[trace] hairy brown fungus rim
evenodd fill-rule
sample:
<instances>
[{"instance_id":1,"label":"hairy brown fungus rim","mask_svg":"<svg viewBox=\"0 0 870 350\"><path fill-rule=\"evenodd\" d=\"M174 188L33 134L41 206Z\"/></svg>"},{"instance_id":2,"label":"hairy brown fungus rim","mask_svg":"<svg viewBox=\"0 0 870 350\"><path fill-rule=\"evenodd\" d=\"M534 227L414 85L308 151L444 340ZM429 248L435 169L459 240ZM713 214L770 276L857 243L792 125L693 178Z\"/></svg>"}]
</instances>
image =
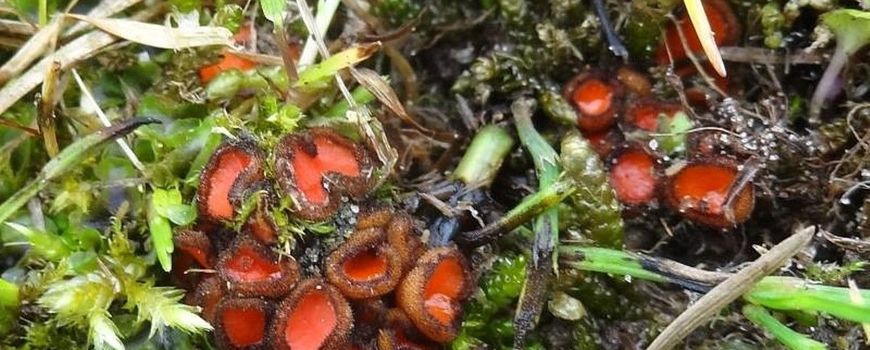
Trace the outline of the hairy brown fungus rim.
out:
<instances>
[{"instance_id":1,"label":"hairy brown fungus rim","mask_svg":"<svg viewBox=\"0 0 870 350\"><path fill-rule=\"evenodd\" d=\"M294 259L285 257L280 257L272 251L268 247L245 235L240 235L233 243L230 248L222 254L217 266L218 271L222 279L228 283L230 293L242 296L258 296L274 298L281 297L289 293L300 277L300 267Z\"/></svg>"},{"instance_id":2,"label":"hairy brown fungus rim","mask_svg":"<svg viewBox=\"0 0 870 350\"><path fill-rule=\"evenodd\" d=\"M216 317L217 307L226 294L224 290L224 281L217 276L211 276L202 280L195 289L192 295L190 304L201 307L201 314L206 321L212 324L216 323Z\"/></svg>"},{"instance_id":3,"label":"hairy brown fungus rim","mask_svg":"<svg viewBox=\"0 0 870 350\"><path fill-rule=\"evenodd\" d=\"M253 141L247 140L223 143L212 155L201 173L199 186L197 192L197 206L200 217L207 221L216 222L231 220L234 216L238 207L237 198L242 197L238 195L263 178L263 157L262 153Z\"/></svg>"},{"instance_id":4,"label":"hairy brown fungus rim","mask_svg":"<svg viewBox=\"0 0 870 350\"><path fill-rule=\"evenodd\" d=\"M664 199L669 206L690 220L706 225L724 229L733 227L749 219L754 207L754 189L751 183L747 184L738 192L731 194L733 186L738 185L738 180L740 173L735 161L724 157L710 158L695 160L685 165L668 177L665 184ZM734 195L729 207L728 199L730 195Z\"/></svg>"},{"instance_id":5,"label":"hairy brown fungus rim","mask_svg":"<svg viewBox=\"0 0 870 350\"><path fill-rule=\"evenodd\" d=\"M416 267L409 272L399 287L397 297L398 304L411 320L420 332L432 340L443 343L453 340L456 336L462 316L462 303L468 296L472 289L472 280L468 264L464 256L454 247L438 247L427 251L420 259Z\"/></svg>"},{"instance_id":6,"label":"hairy brown fungus rim","mask_svg":"<svg viewBox=\"0 0 870 350\"><path fill-rule=\"evenodd\" d=\"M297 204L294 210L295 215L308 220L323 220L336 213L342 195L359 198L368 193L373 185L371 175L373 171L372 162L365 148L330 129L314 128L302 133L291 134L284 137L279 143L276 150L276 173L280 190L293 198Z\"/></svg>"},{"instance_id":7,"label":"hairy brown fungus rim","mask_svg":"<svg viewBox=\"0 0 870 350\"><path fill-rule=\"evenodd\" d=\"M615 125L619 116L622 112L623 106L624 89L619 81L609 77L603 72L595 70L589 70L575 76L563 86L563 97L573 106L576 113L578 126L582 132L593 133L605 131Z\"/></svg>"},{"instance_id":8,"label":"hairy brown fungus rim","mask_svg":"<svg viewBox=\"0 0 870 350\"><path fill-rule=\"evenodd\" d=\"M386 233L380 228L370 228L365 230L356 231L340 246L331 253L325 260L325 273L328 281L340 290L346 297L354 299L365 299L384 295L391 292L399 282L402 276L403 262L398 254L394 254L387 240Z\"/></svg>"}]
</instances>

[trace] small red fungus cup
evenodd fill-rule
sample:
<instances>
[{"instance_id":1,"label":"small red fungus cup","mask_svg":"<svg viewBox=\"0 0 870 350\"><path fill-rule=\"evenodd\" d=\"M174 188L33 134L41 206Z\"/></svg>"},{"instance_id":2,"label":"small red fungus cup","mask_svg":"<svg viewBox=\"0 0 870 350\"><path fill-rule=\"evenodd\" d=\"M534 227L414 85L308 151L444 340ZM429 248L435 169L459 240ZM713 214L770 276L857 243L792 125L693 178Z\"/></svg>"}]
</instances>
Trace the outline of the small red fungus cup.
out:
<instances>
[{"instance_id":1,"label":"small red fungus cup","mask_svg":"<svg viewBox=\"0 0 870 350\"><path fill-rule=\"evenodd\" d=\"M379 228L370 228L365 230L355 232L340 246L325 259L325 273L327 280L337 288L347 297L353 299L365 299L384 295L392 291L399 282L402 276L402 261L399 255L392 253L385 232Z\"/></svg>"},{"instance_id":2,"label":"small red fungus cup","mask_svg":"<svg viewBox=\"0 0 870 350\"><path fill-rule=\"evenodd\" d=\"M472 285L470 270L464 256L454 247L440 247L429 250L421 257L416 267L409 272L399 287L397 297L398 304L411 320L418 330L432 340L443 343L453 340L456 336L462 316L462 302L467 298L471 291Z\"/></svg>"},{"instance_id":3,"label":"small red fungus cup","mask_svg":"<svg viewBox=\"0 0 870 350\"><path fill-rule=\"evenodd\" d=\"M371 161L364 147L357 144L329 129L311 129L304 133L287 135L280 141L276 151L276 170L280 189L295 200L297 207L294 212L299 217L310 220L320 220L328 218L336 212L342 195L358 198L366 194L370 190L372 169Z\"/></svg>"},{"instance_id":4,"label":"small red fungus cup","mask_svg":"<svg viewBox=\"0 0 870 350\"><path fill-rule=\"evenodd\" d=\"M631 106L625 113L623 117L624 126L629 130L640 130L653 133L660 131L660 123L662 117L670 119L676 114L682 110L682 106L677 103L665 102L652 99L642 99Z\"/></svg>"},{"instance_id":5,"label":"small red fungus cup","mask_svg":"<svg viewBox=\"0 0 870 350\"><path fill-rule=\"evenodd\" d=\"M225 298L218 305L214 316L215 320L215 335L218 347L222 349L258 349L265 348L270 341L268 329L273 307L272 303L258 298Z\"/></svg>"},{"instance_id":6,"label":"small red fungus cup","mask_svg":"<svg viewBox=\"0 0 870 350\"><path fill-rule=\"evenodd\" d=\"M696 160L684 166L668 178L664 193L665 200L669 206L691 220L706 225L723 229L733 227L746 221L751 215L754 205L754 189L750 183L736 193L729 206L727 202L729 193L736 184L739 173L735 164L729 160L721 159Z\"/></svg>"},{"instance_id":7,"label":"small red fungus cup","mask_svg":"<svg viewBox=\"0 0 870 350\"><path fill-rule=\"evenodd\" d=\"M194 288L201 278L201 274L188 271L192 269L209 269L214 267L215 255L210 240L205 234L200 231L194 230L181 230L174 234L173 238L175 249L172 258L173 262L172 277L176 284L186 289L190 289Z\"/></svg>"},{"instance_id":8,"label":"small red fungus cup","mask_svg":"<svg viewBox=\"0 0 870 350\"><path fill-rule=\"evenodd\" d=\"M217 149L203 169L197 193L197 203L200 217L207 221L216 222L230 220L234 217L237 206L236 202L244 191L263 178L262 161L263 157L259 149L251 141L241 141L236 143L227 143Z\"/></svg>"},{"instance_id":9,"label":"small red fungus cup","mask_svg":"<svg viewBox=\"0 0 870 350\"><path fill-rule=\"evenodd\" d=\"M278 309L272 331L273 337L273 349L295 350L342 349L349 344L349 337L353 328L353 318L350 306L337 289L320 279L309 279L300 283L298 287L286 298L282 301Z\"/></svg>"},{"instance_id":10,"label":"small red fungus cup","mask_svg":"<svg viewBox=\"0 0 870 350\"><path fill-rule=\"evenodd\" d=\"M223 280L227 283L231 294L249 297L253 296L276 298L286 295L298 281L300 275L299 266L295 260L285 257L279 257L267 247L246 236L240 235L229 249L222 254L217 266L218 271Z\"/></svg>"},{"instance_id":11,"label":"small red fungus cup","mask_svg":"<svg viewBox=\"0 0 870 350\"><path fill-rule=\"evenodd\" d=\"M369 228L380 228L386 231L387 236L387 240L393 253L399 257L403 266L403 272L410 270L416 264L416 260L426 249L419 237L414 230L413 220L407 213L397 212L390 208L379 208L362 213L358 216L356 230L363 230Z\"/></svg>"},{"instance_id":12,"label":"small red fungus cup","mask_svg":"<svg viewBox=\"0 0 870 350\"><path fill-rule=\"evenodd\" d=\"M602 73L595 71L589 71L577 75L566 84L563 89L563 96L575 109L578 115L578 128L585 133L594 133L606 130L615 124L617 118L622 109L623 89L617 80L608 78Z\"/></svg>"},{"instance_id":13,"label":"small red fungus cup","mask_svg":"<svg viewBox=\"0 0 870 350\"><path fill-rule=\"evenodd\" d=\"M214 324L217 322L216 315L218 305L225 295L223 287L224 282L218 276L212 276L202 280L194 291L192 295L190 304L201 307L201 313L204 319L209 323Z\"/></svg>"},{"instance_id":14,"label":"small red fungus cup","mask_svg":"<svg viewBox=\"0 0 870 350\"><path fill-rule=\"evenodd\" d=\"M652 204L657 197L658 190L661 174L657 159L653 154L644 147L636 145L631 145L612 153L607 162L609 169L609 180L618 200L623 204L629 206L642 206Z\"/></svg>"},{"instance_id":15,"label":"small red fungus cup","mask_svg":"<svg viewBox=\"0 0 870 350\"><path fill-rule=\"evenodd\" d=\"M741 28L733 11L726 0L702 0L703 7L712 30L715 34L713 39L719 47L732 45L736 44L740 36ZM667 24L664 40L657 49L655 55L658 64L663 65L682 62L688 58L676 26L671 22ZM686 41L689 50L696 56L703 53L703 49L687 13L684 12L677 17L677 21Z\"/></svg>"}]
</instances>

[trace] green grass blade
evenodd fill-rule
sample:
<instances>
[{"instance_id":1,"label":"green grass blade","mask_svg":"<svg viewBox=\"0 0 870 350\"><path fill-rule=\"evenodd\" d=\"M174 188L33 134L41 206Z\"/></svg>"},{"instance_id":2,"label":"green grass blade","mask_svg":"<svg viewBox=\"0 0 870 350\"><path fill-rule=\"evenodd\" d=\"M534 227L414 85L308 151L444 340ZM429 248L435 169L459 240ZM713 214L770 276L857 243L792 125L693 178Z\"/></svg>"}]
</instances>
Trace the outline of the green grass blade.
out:
<instances>
[{"instance_id":1,"label":"green grass blade","mask_svg":"<svg viewBox=\"0 0 870 350\"><path fill-rule=\"evenodd\" d=\"M743 307L743 313L745 317L761 328L769 332L779 341L791 349L796 350L821 350L826 349L825 345L789 328L774 317L764 308L756 305L748 304Z\"/></svg>"},{"instance_id":2,"label":"green grass blade","mask_svg":"<svg viewBox=\"0 0 870 350\"><path fill-rule=\"evenodd\" d=\"M58 156L47 163L33 181L31 181L0 205L0 223L4 222L47 185L49 181L56 178L70 169L78 165L98 147L118 137L128 134L140 126L157 122L157 120L149 118L135 118L100 130L77 141L64 149Z\"/></svg>"}]
</instances>

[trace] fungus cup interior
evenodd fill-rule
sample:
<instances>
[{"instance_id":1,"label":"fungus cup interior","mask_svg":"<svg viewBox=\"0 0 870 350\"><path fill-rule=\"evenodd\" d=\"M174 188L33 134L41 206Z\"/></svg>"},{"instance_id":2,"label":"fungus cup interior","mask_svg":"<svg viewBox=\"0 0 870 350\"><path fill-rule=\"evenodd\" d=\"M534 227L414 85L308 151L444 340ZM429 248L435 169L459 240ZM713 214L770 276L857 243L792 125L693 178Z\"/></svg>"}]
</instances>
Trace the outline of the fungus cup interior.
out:
<instances>
[{"instance_id":1,"label":"fungus cup interior","mask_svg":"<svg viewBox=\"0 0 870 350\"><path fill-rule=\"evenodd\" d=\"M315 350L320 348L336 327L339 321L332 301L324 291L313 289L302 296L289 317L284 332L285 341L291 349L310 349Z\"/></svg>"},{"instance_id":2,"label":"fungus cup interior","mask_svg":"<svg viewBox=\"0 0 870 350\"><path fill-rule=\"evenodd\" d=\"M315 134L313 140L315 151L313 155L305 151L304 147L294 150L292 164L297 188L307 201L314 204L324 204L327 200L327 193L323 184L323 179L326 174L332 172L351 177L361 177L360 164L353 148L335 141L329 136Z\"/></svg>"},{"instance_id":3,"label":"fungus cup interior","mask_svg":"<svg viewBox=\"0 0 870 350\"><path fill-rule=\"evenodd\" d=\"M234 208L230 200L230 194L235 183L238 178L253 161L253 157L245 151L239 148L233 147L219 154L215 164L206 170L205 174L208 188L205 201L208 214L215 217L223 219L231 219L234 213Z\"/></svg>"},{"instance_id":4,"label":"fungus cup interior","mask_svg":"<svg viewBox=\"0 0 870 350\"><path fill-rule=\"evenodd\" d=\"M279 277L282 271L278 263L264 256L253 247L249 246L240 246L229 259L226 264L227 270L226 272L229 277L235 280L244 282L251 281L258 281L267 280Z\"/></svg>"},{"instance_id":5,"label":"fungus cup interior","mask_svg":"<svg viewBox=\"0 0 870 350\"><path fill-rule=\"evenodd\" d=\"M624 203L636 205L645 203L653 199L655 195L655 191L658 180L655 175L655 161L653 157L644 151L639 149L628 149L620 154L615 158L611 167L610 176L610 181L619 200Z\"/></svg>"},{"instance_id":6,"label":"fungus cup interior","mask_svg":"<svg viewBox=\"0 0 870 350\"><path fill-rule=\"evenodd\" d=\"M434 269L430 277L426 283L423 296L425 310L442 324L449 324L455 320L459 312L459 305L457 300L465 286L465 273L461 264L456 258L448 257L440 262Z\"/></svg>"},{"instance_id":7,"label":"fungus cup interior","mask_svg":"<svg viewBox=\"0 0 870 350\"><path fill-rule=\"evenodd\" d=\"M672 192L674 196L679 203L679 207L703 212L712 215L724 215L723 207L729 190L737 175L737 171L724 166L712 165L689 165L674 176Z\"/></svg>"},{"instance_id":8,"label":"fungus cup interior","mask_svg":"<svg viewBox=\"0 0 870 350\"><path fill-rule=\"evenodd\" d=\"M736 43L739 30L739 25L733 12L727 2L723 0L703 0L702 4L712 30L715 34L714 39L718 46L726 46ZM679 34L676 27L673 23L668 23L664 42L659 45L656 54L656 59L659 64L668 64L672 58L674 62L683 61L688 57L684 48ZM686 39L686 45L694 55L703 52L698 36L687 14L683 14L678 20L679 26Z\"/></svg>"},{"instance_id":9,"label":"fungus cup interior","mask_svg":"<svg viewBox=\"0 0 870 350\"><path fill-rule=\"evenodd\" d=\"M603 81L596 77L588 77L577 83L572 92L570 98L580 115L578 121L580 129L589 132L604 130L612 124L614 116L610 112L612 109L615 97L615 92L614 87L607 82Z\"/></svg>"},{"instance_id":10,"label":"fungus cup interior","mask_svg":"<svg viewBox=\"0 0 870 350\"><path fill-rule=\"evenodd\" d=\"M255 308L239 307L230 307L225 309L221 315L221 321L223 325L224 331L230 342L237 347L242 347L256 344L263 340L265 334L266 320L267 316L264 311Z\"/></svg>"},{"instance_id":11,"label":"fungus cup interior","mask_svg":"<svg viewBox=\"0 0 870 350\"><path fill-rule=\"evenodd\" d=\"M580 111L585 115L595 116L603 114L609 110L612 103L613 93L612 88L607 84L596 78L591 78L584 81L577 86L573 93L573 101Z\"/></svg>"},{"instance_id":12,"label":"fungus cup interior","mask_svg":"<svg viewBox=\"0 0 870 350\"><path fill-rule=\"evenodd\" d=\"M387 273L388 265L387 257L382 254L377 248L371 248L363 251L348 259L343 263L342 268L346 276L353 280L361 282L377 279Z\"/></svg>"}]
</instances>

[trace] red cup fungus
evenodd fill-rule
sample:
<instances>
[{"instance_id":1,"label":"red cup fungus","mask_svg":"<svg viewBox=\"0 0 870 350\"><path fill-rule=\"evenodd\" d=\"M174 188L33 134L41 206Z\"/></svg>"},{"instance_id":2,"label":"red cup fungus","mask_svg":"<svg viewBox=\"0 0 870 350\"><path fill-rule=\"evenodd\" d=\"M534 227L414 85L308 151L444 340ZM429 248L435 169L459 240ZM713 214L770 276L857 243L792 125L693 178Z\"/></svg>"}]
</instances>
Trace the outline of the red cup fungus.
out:
<instances>
[{"instance_id":1,"label":"red cup fungus","mask_svg":"<svg viewBox=\"0 0 870 350\"><path fill-rule=\"evenodd\" d=\"M659 101L652 99L645 99L634 103L627 110L623 118L625 125L629 128L639 129L649 132L658 132L660 129L660 117L671 118L677 113L682 110L681 104Z\"/></svg>"},{"instance_id":2,"label":"red cup fungus","mask_svg":"<svg viewBox=\"0 0 870 350\"><path fill-rule=\"evenodd\" d=\"M227 143L217 149L203 169L197 194L198 211L201 217L209 221L229 220L234 217L237 205L234 204L247 188L263 178L262 163L262 155L255 145L249 141L242 141L235 143Z\"/></svg>"},{"instance_id":3,"label":"red cup fungus","mask_svg":"<svg viewBox=\"0 0 870 350\"><path fill-rule=\"evenodd\" d=\"M731 161L722 159L714 160L698 160L684 166L668 178L664 196L668 205L678 211L684 216L696 222L718 228L729 228L745 221L750 217L754 204L754 189L750 184L736 192L729 208L727 208L729 192L736 182L739 173L736 166ZM731 214L729 218L729 209Z\"/></svg>"},{"instance_id":4,"label":"red cup fungus","mask_svg":"<svg viewBox=\"0 0 870 350\"><path fill-rule=\"evenodd\" d=\"M714 35L715 42L719 47L737 44L741 30L740 26L732 9L726 0L702 0L703 7ZM661 66L672 62L678 63L688 58L676 26L672 22L667 24L664 41L659 46L655 54L656 60ZM680 29L684 36L689 50L695 55L703 53L703 49L687 13L684 12L676 18Z\"/></svg>"},{"instance_id":5,"label":"red cup fungus","mask_svg":"<svg viewBox=\"0 0 870 350\"><path fill-rule=\"evenodd\" d=\"M563 93L564 97L575 109L578 115L578 125L581 131L588 133L600 132L606 130L615 124L617 117L621 110L622 98L622 88L618 81L609 79L600 72L591 71L579 74L571 80L564 86Z\"/></svg>"},{"instance_id":6,"label":"red cup fungus","mask_svg":"<svg viewBox=\"0 0 870 350\"><path fill-rule=\"evenodd\" d=\"M202 309L201 314L206 321L213 324L217 321L215 317L218 305L225 295L223 287L224 282L218 276L212 276L202 280L193 293L190 304L201 307Z\"/></svg>"},{"instance_id":7,"label":"red cup fungus","mask_svg":"<svg viewBox=\"0 0 870 350\"><path fill-rule=\"evenodd\" d=\"M298 263L291 258L279 257L267 247L246 236L240 235L228 250L223 253L218 263L218 270L223 280L227 282L230 293L249 297L258 296L276 298L286 295L298 281L300 274Z\"/></svg>"},{"instance_id":8,"label":"red cup fungus","mask_svg":"<svg viewBox=\"0 0 870 350\"><path fill-rule=\"evenodd\" d=\"M349 195L353 197L360 197L368 192L371 186L370 179L372 168L366 150L361 146L331 130L325 129L311 129L304 133L287 135L280 142L276 151L276 170L279 185L282 191L293 198L297 204L295 214L304 219L313 220L323 220L334 214L338 207L342 195Z\"/></svg>"},{"instance_id":9,"label":"red cup fungus","mask_svg":"<svg viewBox=\"0 0 870 350\"><path fill-rule=\"evenodd\" d=\"M628 146L616 152L609 157L609 180L619 201L625 205L634 206L650 204L656 198L659 179L657 160L651 153L641 146Z\"/></svg>"},{"instance_id":10,"label":"red cup fungus","mask_svg":"<svg viewBox=\"0 0 870 350\"><path fill-rule=\"evenodd\" d=\"M186 289L193 289L203 275L189 271L196 269L209 269L214 267L215 256L213 252L210 240L202 231L186 229L181 230L174 234L173 238L175 249L173 253L172 260L173 267L172 272L172 278L176 284Z\"/></svg>"},{"instance_id":11,"label":"red cup fungus","mask_svg":"<svg viewBox=\"0 0 870 350\"><path fill-rule=\"evenodd\" d=\"M355 231L348 240L330 254L325 261L325 273L327 280L340 290L347 297L353 299L365 299L380 296L391 292L402 278L402 261L398 254L393 253L391 247L387 242L386 233L380 228L370 228L362 231Z\"/></svg>"},{"instance_id":12,"label":"red cup fungus","mask_svg":"<svg viewBox=\"0 0 870 350\"><path fill-rule=\"evenodd\" d=\"M273 307L272 303L258 298L225 298L218 305L215 314L215 333L218 347L222 349L265 349L270 341L268 329Z\"/></svg>"},{"instance_id":13,"label":"red cup fungus","mask_svg":"<svg viewBox=\"0 0 870 350\"><path fill-rule=\"evenodd\" d=\"M425 246L414 232L413 220L409 215L402 213L397 213L389 208L381 208L359 215L356 229L361 230L367 228L376 227L384 229L387 235L387 240L391 248L393 253L399 257L403 266L403 272L411 269L420 255L425 250Z\"/></svg>"},{"instance_id":14,"label":"red cup fungus","mask_svg":"<svg viewBox=\"0 0 870 350\"><path fill-rule=\"evenodd\" d=\"M273 348L291 350L344 349L349 343L349 336L353 327L353 318L350 306L337 289L320 279L309 279L300 283L298 287L286 298L282 301L278 309L272 331L274 337Z\"/></svg>"},{"instance_id":15,"label":"red cup fungus","mask_svg":"<svg viewBox=\"0 0 870 350\"><path fill-rule=\"evenodd\" d=\"M448 342L455 338L461 320L462 310L461 304L470 293L472 283L468 265L463 255L455 247L440 247L431 249L420 258L416 267L409 272L399 287L397 297L398 304L408 316L419 331L431 339L438 342Z\"/></svg>"}]
</instances>

